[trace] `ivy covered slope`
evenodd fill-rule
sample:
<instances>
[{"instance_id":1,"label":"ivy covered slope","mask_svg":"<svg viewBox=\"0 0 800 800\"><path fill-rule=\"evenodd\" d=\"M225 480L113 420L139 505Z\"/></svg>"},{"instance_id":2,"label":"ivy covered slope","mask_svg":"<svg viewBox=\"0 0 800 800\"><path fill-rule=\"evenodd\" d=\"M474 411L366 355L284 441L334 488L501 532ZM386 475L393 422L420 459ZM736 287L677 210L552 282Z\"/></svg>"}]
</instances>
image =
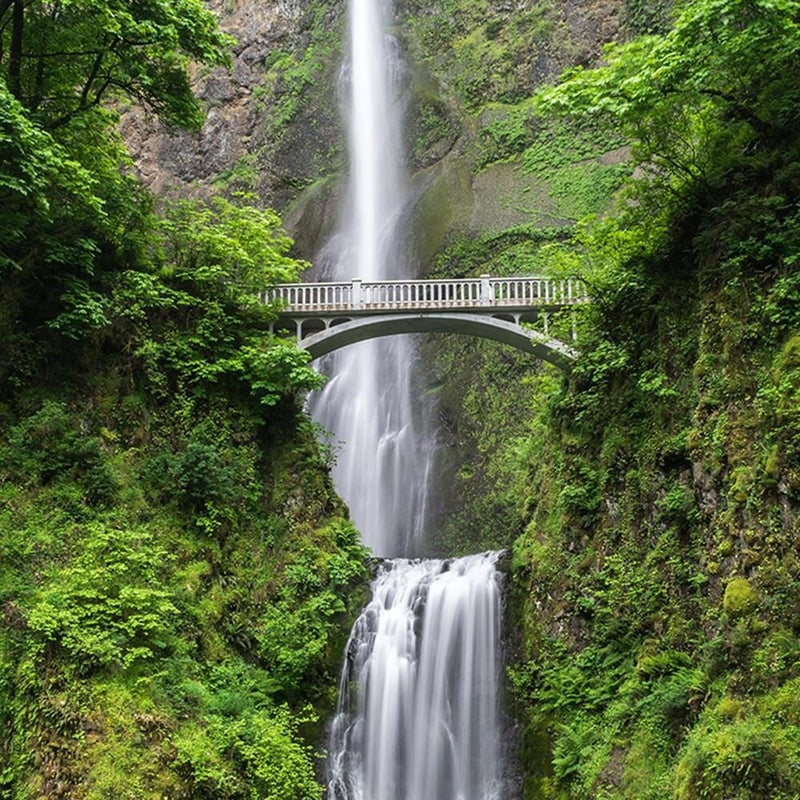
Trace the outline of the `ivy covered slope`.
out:
<instances>
[{"instance_id":1,"label":"ivy covered slope","mask_svg":"<svg viewBox=\"0 0 800 800\"><path fill-rule=\"evenodd\" d=\"M585 277L594 299L579 324L581 356L569 378L551 371L528 380L529 432L503 451L513 499L527 522L514 547L514 612L523 632L520 659L510 672L517 704L526 722L523 746L526 798L578 798L787 800L800 796L800 450L800 149L799 126L800 4L792 0L700 0L686 5L669 33L610 48L601 69L572 72L559 87L541 92L535 104L542 115L586 119L632 141L635 171L619 198L617 214L586 221L576 236L542 251L552 271Z\"/></svg>"},{"instance_id":2,"label":"ivy covered slope","mask_svg":"<svg viewBox=\"0 0 800 800\"><path fill-rule=\"evenodd\" d=\"M238 201L165 205L158 212L134 179L110 107L132 96L177 125L197 125L201 117L185 76L188 59L224 64L229 43L201 2L162 0L144 6L92 0L60 5L13 2L0 4L0 339L0 798L320 798L314 751L318 713L332 707L336 670L350 614L365 580L364 553L329 481L327 468L296 397L319 383L304 354L268 333L274 310L257 302L257 292L277 280L295 280L302 265L286 256L290 244L274 214Z\"/></svg>"}]
</instances>

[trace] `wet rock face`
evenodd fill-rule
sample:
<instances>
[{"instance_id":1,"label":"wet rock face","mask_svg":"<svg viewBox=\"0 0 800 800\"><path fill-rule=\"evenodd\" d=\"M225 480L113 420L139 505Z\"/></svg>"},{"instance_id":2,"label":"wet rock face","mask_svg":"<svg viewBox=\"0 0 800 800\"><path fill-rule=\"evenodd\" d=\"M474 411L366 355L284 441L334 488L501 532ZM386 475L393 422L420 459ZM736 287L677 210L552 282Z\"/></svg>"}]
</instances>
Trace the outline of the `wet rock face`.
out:
<instances>
[{"instance_id":1,"label":"wet rock face","mask_svg":"<svg viewBox=\"0 0 800 800\"><path fill-rule=\"evenodd\" d=\"M312 108L299 108L283 126L274 117L286 113L286 107L299 88L282 79L279 71L269 72L273 61L282 56L292 65L304 56L317 28L337 29L341 25L342 2L328 2L324 9L314 0L274 0L258 3L251 0L210 0L209 4L219 15L222 28L236 39L231 70L218 68L206 73L198 70L193 79L197 94L207 109L207 118L200 133L169 131L145 110L137 107L124 113L120 127L144 183L158 195L173 193L196 196L227 189L255 191L266 204L282 208L301 186L312 181L320 167L332 167L332 163L322 164L319 152L322 142L329 156L331 138L339 139L338 98L324 85L317 93L309 92L314 102ZM314 74L297 77L303 89L314 80ZM325 70L326 65L321 58L307 69Z\"/></svg>"},{"instance_id":2,"label":"wet rock face","mask_svg":"<svg viewBox=\"0 0 800 800\"><path fill-rule=\"evenodd\" d=\"M142 108L125 112L121 128L143 182L158 195L203 196L216 192L247 191L285 214L310 187L313 197L327 204L329 197L317 189L320 181L345 171L345 137L339 113L338 73L340 68L346 0L209 0L224 29L236 39L231 70L197 71L193 83L209 114L199 133L169 132ZM465 1L458 13L442 0L397 0L395 30L410 61L406 147L413 170L427 170L452 156L456 143L472 136L474 106L497 101L512 102L527 96L566 67L598 59L603 43L621 37L626 14L624 0L555 0L551 3L530 0L482 5ZM311 232L294 229L296 238L318 240ZM294 212L289 217L308 220L306 211ZM303 247L302 256L311 257L316 253Z\"/></svg>"}]
</instances>

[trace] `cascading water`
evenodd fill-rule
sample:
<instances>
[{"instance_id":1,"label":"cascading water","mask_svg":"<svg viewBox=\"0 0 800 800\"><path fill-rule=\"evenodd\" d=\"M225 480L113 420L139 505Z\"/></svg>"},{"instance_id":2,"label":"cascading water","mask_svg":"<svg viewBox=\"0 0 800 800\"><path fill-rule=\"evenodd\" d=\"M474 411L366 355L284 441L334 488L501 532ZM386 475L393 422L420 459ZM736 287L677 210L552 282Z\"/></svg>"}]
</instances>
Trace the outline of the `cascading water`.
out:
<instances>
[{"instance_id":1,"label":"cascading water","mask_svg":"<svg viewBox=\"0 0 800 800\"><path fill-rule=\"evenodd\" d=\"M372 586L372 599L355 624L347 647L347 660L342 677L338 712L333 724L330 747L328 792L330 800L491 800L500 796L497 704L500 597L495 554L489 553L451 561L388 561L382 567Z\"/></svg>"},{"instance_id":2,"label":"cascading water","mask_svg":"<svg viewBox=\"0 0 800 800\"><path fill-rule=\"evenodd\" d=\"M411 386L416 354L414 344L407 336L358 344L331 355L321 367L331 377L324 391L311 402L312 416L344 444L333 470L333 478L368 546L378 555L411 555L419 551L420 536L425 526L428 482L431 460L432 426L425 422L425 410L413 401ZM389 10L384 0L351 0L349 41L350 61L342 71L347 93L350 164L348 201L343 228L326 250L332 280L360 279L373 281L398 277L408 268L404 261L402 219L407 198L400 130L401 107L396 99L398 79L403 69L396 42L385 33L385 17Z\"/></svg>"},{"instance_id":3,"label":"cascading water","mask_svg":"<svg viewBox=\"0 0 800 800\"><path fill-rule=\"evenodd\" d=\"M332 726L329 762L329 800L493 800L500 797L498 713L500 603L495 553L448 561L385 561L372 587L373 597L352 631L342 678L339 710ZM323 368L331 377L325 390L312 402L313 417L344 443L333 477L368 545L382 557L419 553L426 517L434 429L419 403L415 404L411 378L416 356L413 342L405 336L353 345L331 356ZM408 199L401 147L399 104L394 100L402 67L395 41L384 32L389 0L350 0L350 59L343 71L348 113L351 174L344 225L327 250L327 278L377 280L404 276L402 217Z\"/></svg>"}]
</instances>

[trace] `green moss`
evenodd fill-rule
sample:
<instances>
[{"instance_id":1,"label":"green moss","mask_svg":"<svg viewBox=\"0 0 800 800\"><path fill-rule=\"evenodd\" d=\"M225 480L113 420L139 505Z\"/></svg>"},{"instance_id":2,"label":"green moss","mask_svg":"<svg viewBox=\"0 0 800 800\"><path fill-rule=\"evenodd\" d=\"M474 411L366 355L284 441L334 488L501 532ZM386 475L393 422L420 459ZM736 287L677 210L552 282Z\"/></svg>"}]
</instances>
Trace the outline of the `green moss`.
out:
<instances>
[{"instance_id":1,"label":"green moss","mask_svg":"<svg viewBox=\"0 0 800 800\"><path fill-rule=\"evenodd\" d=\"M765 459L763 468L764 478L774 486L780 476L781 464L780 452L777 446L773 446Z\"/></svg>"},{"instance_id":2,"label":"green moss","mask_svg":"<svg viewBox=\"0 0 800 800\"><path fill-rule=\"evenodd\" d=\"M778 371L782 371L795 368L800 367L800 335L796 335L789 339L782 348L780 354L775 363L775 367Z\"/></svg>"},{"instance_id":3,"label":"green moss","mask_svg":"<svg viewBox=\"0 0 800 800\"><path fill-rule=\"evenodd\" d=\"M251 101L258 114L258 121L253 140L259 143L258 149L247 158L255 158L256 172L263 175L265 171L271 174L271 188L283 195L284 202L295 199L299 189L342 169L346 139L341 130L336 93L331 91L341 62L341 47L344 18L338 9L318 0L314 0L305 6L296 23L302 31L293 48L277 47L270 49L264 63L264 73L259 83L252 90ZM252 179L251 170L237 166L232 173L224 174L218 179L224 183Z\"/></svg>"},{"instance_id":4,"label":"green moss","mask_svg":"<svg viewBox=\"0 0 800 800\"><path fill-rule=\"evenodd\" d=\"M800 736L797 730L797 684L794 680L779 691L760 697L749 707L734 699L724 697L704 714L698 726L691 732L676 769L675 796L681 800L720 796L726 792L726 787L733 786L740 797L788 800L795 795L798 777L796 760L800 752Z\"/></svg>"},{"instance_id":5,"label":"green moss","mask_svg":"<svg viewBox=\"0 0 800 800\"><path fill-rule=\"evenodd\" d=\"M549 724L543 723L526 727L522 735L521 757L524 764L531 765L530 776L523 785L523 800L545 800L552 797L548 787L551 782L551 772L552 744Z\"/></svg>"},{"instance_id":6,"label":"green moss","mask_svg":"<svg viewBox=\"0 0 800 800\"><path fill-rule=\"evenodd\" d=\"M742 466L735 469L731 476L731 482L730 497L733 502L740 503L745 503L749 496L753 480L753 471L750 467Z\"/></svg>"},{"instance_id":7,"label":"green moss","mask_svg":"<svg viewBox=\"0 0 800 800\"><path fill-rule=\"evenodd\" d=\"M734 551L734 541L730 536L726 536L720 544L718 548L718 551L721 557L730 556Z\"/></svg>"},{"instance_id":8,"label":"green moss","mask_svg":"<svg viewBox=\"0 0 800 800\"><path fill-rule=\"evenodd\" d=\"M717 713L721 719L732 721L733 720L742 719L746 713L746 705L740 700L725 695L720 701L717 707Z\"/></svg>"},{"instance_id":9,"label":"green moss","mask_svg":"<svg viewBox=\"0 0 800 800\"><path fill-rule=\"evenodd\" d=\"M748 580L742 577L735 577L729 581L726 586L723 601L723 606L726 613L733 619L746 615L755 610L759 602L759 596Z\"/></svg>"},{"instance_id":10,"label":"green moss","mask_svg":"<svg viewBox=\"0 0 800 800\"><path fill-rule=\"evenodd\" d=\"M258 179L258 171L254 154L248 153L239 158L233 167L220 173L214 180L214 187L229 191L252 191L256 186Z\"/></svg>"}]
</instances>

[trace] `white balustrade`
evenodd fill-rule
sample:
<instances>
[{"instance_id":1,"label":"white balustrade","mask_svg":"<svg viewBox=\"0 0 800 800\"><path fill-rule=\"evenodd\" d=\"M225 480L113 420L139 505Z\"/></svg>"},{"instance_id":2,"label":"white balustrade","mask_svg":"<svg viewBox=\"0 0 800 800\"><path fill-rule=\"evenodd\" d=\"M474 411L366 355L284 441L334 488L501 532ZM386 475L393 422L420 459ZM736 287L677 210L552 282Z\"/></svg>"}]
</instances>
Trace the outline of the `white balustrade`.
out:
<instances>
[{"instance_id":1,"label":"white balustrade","mask_svg":"<svg viewBox=\"0 0 800 800\"><path fill-rule=\"evenodd\" d=\"M312 313L359 311L426 310L462 308L480 309L513 308L522 309L540 306L553 308L585 303L588 299L584 284L577 280L557 280L539 277L520 277L494 278L484 275L477 279L439 280L365 281L314 283L280 284L260 294L262 302L280 301L283 305L282 313Z\"/></svg>"}]
</instances>

